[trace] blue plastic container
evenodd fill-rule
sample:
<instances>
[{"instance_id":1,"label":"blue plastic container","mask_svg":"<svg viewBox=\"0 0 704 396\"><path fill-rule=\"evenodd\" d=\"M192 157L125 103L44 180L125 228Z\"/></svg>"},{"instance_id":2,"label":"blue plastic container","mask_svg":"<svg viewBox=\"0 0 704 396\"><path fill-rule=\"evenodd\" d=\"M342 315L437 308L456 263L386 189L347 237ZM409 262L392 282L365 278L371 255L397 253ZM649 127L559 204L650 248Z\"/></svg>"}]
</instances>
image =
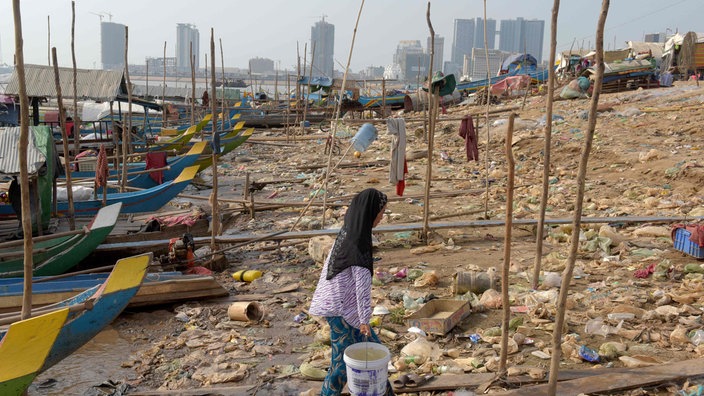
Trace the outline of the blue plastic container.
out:
<instances>
[{"instance_id":1,"label":"blue plastic container","mask_svg":"<svg viewBox=\"0 0 704 396\"><path fill-rule=\"evenodd\" d=\"M695 243L689 240L691 236L690 232L683 228L678 228L675 232L674 248L680 251L698 259L704 259L704 248L700 247Z\"/></svg>"},{"instance_id":2,"label":"blue plastic container","mask_svg":"<svg viewBox=\"0 0 704 396\"><path fill-rule=\"evenodd\" d=\"M352 141L354 149L359 152L365 152L369 146L373 141L377 139L378 133L376 128L370 123L366 123L361 126L357 133L353 136Z\"/></svg>"}]
</instances>

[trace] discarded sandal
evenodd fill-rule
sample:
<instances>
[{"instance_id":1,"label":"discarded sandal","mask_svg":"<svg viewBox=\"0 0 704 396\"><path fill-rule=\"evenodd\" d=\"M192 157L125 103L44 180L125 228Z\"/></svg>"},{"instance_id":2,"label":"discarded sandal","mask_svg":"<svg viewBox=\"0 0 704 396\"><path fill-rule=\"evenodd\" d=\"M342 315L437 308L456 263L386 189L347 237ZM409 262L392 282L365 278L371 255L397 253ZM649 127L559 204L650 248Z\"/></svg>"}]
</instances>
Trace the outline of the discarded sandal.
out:
<instances>
[{"instance_id":1,"label":"discarded sandal","mask_svg":"<svg viewBox=\"0 0 704 396\"><path fill-rule=\"evenodd\" d=\"M434 377L434 375L432 374L419 375L415 374L409 374L408 379L405 385L406 387L410 388L414 388L422 385Z\"/></svg>"},{"instance_id":2,"label":"discarded sandal","mask_svg":"<svg viewBox=\"0 0 704 396\"><path fill-rule=\"evenodd\" d=\"M393 379L392 386L395 388L402 388L406 387L409 379L409 375L405 374L403 374L399 376L394 380Z\"/></svg>"}]
</instances>

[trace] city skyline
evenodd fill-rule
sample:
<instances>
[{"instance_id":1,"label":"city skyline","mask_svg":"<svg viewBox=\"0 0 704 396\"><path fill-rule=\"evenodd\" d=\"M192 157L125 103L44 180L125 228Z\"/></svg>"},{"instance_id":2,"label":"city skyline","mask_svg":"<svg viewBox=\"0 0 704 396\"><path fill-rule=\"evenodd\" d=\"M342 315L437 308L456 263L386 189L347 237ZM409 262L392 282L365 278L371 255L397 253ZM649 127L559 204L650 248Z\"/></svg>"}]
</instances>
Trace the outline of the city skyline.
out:
<instances>
[{"instance_id":1,"label":"city skyline","mask_svg":"<svg viewBox=\"0 0 704 396\"><path fill-rule=\"evenodd\" d=\"M201 31L200 48L209 48L210 28L214 29L216 42L222 40L226 67L246 69L249 59L260 57L274 60L277 69L295 69L297 49L300 53L307 42L310 55L311 26L323 17L335 27L334 54L335 69L340 70L346 64L360 2L339 2L333 7L326 1L312 0L302 5L280 0L262 0L255 5L243 4L227 12L211 13L205 10L221 8L219 3L209 0L200 1L198 9L183 0L140 3L140 12L133 12L129 0L116 9L115 3L104 0L85 1L77 0L76 5L76 57L79 68L100 68L100 21L104 20L129 26L129 64L144 64L147 58L162 58L165 40L167 44L167 57L176 57L176 26L182 23L191 24ZM391 64L396 46L403 40L418 40L425 43L429 33L425 17L428 2L411 0L400 5L398 1L378 0L363 6L350 67L356 73L370 66L386 66ZM665 33L697 31L701 23L693 16L704 9L704 5L696 0L680 0L668 5L652 0L625 0L612 4L606 23L605 48L623 47L626 40L641 41L647 33ZM22 11L25 63L48 64L47 25L51 24L51 45L56 47L60 66L71 66L70 40L71 2L67 1L36 0L21 3ZM558 22L558 51L594 45L594 35L600 4L562 4ZM451 61L454 19L482 19L483 5L481 1L448 0L431 4L430 16L436 35L445 38L443 61ZM505 0L494 0L487 3L487 18L494 21L522 19L544 21L543 51L535 57L547 59L552 1L538 0L527 4ZM3 2L0 7L0 61L11 64L14 51L12 9L10 2ZM276 8L275 15L262 16L262 9ZM199 53L198 63L203 64L205 53ZM219 47L215 54L220 64ZM235 19L234 13L245 17Z\"/></svg>"}]
</instances>

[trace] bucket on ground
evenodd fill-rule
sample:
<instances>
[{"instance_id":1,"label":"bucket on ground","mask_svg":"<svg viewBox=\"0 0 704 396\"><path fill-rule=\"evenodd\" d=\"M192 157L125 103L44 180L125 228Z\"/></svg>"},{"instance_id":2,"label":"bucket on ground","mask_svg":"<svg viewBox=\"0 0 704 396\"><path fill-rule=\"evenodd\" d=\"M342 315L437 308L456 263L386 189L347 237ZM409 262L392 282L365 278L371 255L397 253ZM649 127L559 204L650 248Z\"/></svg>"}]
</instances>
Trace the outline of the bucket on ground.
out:
<instances>
[{"instance_id":1,"label":"bucket on ground","mask_svg":"<svg viewBox=\"0 0 704 396\"><path fill-rule=\"evenodd\" d=\"M464 294L470 291L476 294L480 294L489 289L496 289L497 285L497 280L493 273L472 271L468 272L458 272L453 275L453 283L452 288L453 294L458 295Z\"/></svg>"},{"instance_id":2,"label":"bucket on ground","mask_svg":"<svg viewBox=\"0 0 704 396\"><path fill-rule=\"evenodd\" d=\"M343 359L346 365L347 379L347 385L351 395L369 395L367 396L385 395L388 381L388 364L390 360L390 353L387 347L378 343L368 342L362 342L353 344L346 348L344 352Z\"/></svg>"},{"instance_id":3,"label":"bucket on ground","mask_svg":"<svg viewBox=\"0 0 704 396\"><path fill-rule=\"evenodd\" d=\"M377 130L373 125L369 123L365 123L352 138L352 143L355 150L361 153L365 151L373 141L377 139L378 134Z\"/></svg>"},{"instance_id":4,"label":"bucket on ground","mask_svg":"<svg viewBox=\"0 0 704 396\"><path fill-rule=\"evenodd\" d=\"M228 309L228 315L231 320L242 321L251 321L256 322L262 319L264 314L258 303L254 302L233 302Z\"/></svg>"}]
</instances>

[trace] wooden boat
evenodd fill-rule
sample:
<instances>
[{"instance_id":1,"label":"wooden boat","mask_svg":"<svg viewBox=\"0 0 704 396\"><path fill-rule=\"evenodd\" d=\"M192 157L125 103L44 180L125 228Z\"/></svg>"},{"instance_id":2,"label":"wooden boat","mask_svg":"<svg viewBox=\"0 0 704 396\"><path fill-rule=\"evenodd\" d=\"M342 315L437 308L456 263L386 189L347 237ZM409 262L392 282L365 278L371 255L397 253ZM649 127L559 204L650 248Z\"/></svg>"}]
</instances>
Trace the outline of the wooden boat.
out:
<instances>
[{"instance_id":1,"label":"wooden boat","mask_svg":"<svg viewBox=\"0 0 704 396\"><path fill-rule=\"evenodd\" d=\"M122 212L123 214L146 212L155 212L165 205L178 194L182 192L185 188L194 178L198 170L198 166L193 165L183 170L179 176L175 179L145 190L120 193L107 193L107 205L117 202L123 202ZM102 198L83 201L78 201L74 202L74 210L76 216L87 216L94 215L102 206ZM66 215L68 212L68 203L63 201L57 203L57 209L60 214Z\"/></svg>"},{"instance_id":2,"label":"wooden boat","mask_svg":"<svg viewBox=\"0 0 704 396\"><path fill-rule=\"evenodd\" d=\"M268 110L245 108L235 109L241 113L240 119L245 122L246 127L261 127L265 128L282 127L289 125L295 125L297 121L302 121L302 118L298 117L294 113L288 114L284 109ZM319 123L330 119L330 115L329 111L320 111L311 109L306 115L306 120L313 124Z\"/></svg>"},{"instance_id":3,"label":"wooden boat","mask_svg":"<svg viewBox=\"0 0 704 396\"><path fill-rule=\"evenodd\" d=\"M182 191L194 179L199 167L194 165L183 170L179 176L175 179L145 190L120 193L107 193L107 205L119 202L123 203L121 213L126 214L145 212L155 212L162 207ZM74 211L76 216L94 216L103 205L102 200L102 196L100 198L74 202ZM0 218L17 218L10 204L4 204L0 206ZM62 201L57 203L57 209L59 214L65 216L68 214L68 202Z\"/></svg>"},{"instance_id":4,"label":"wooden boat","mask_svg":"<svg viewBox=\"0 0 704 396\"><path fill-rule=\"evenodd\" d=\"M205 153L207 142L199 142L191 145L188 152L184 154L167 158L166 166L170 168L164 171L164 180L171 180L178 176L182 170L191 165L196 161L201 154ZM146 171L146 163L142 161L127 163L128 174L133 173ZM71 176L78 181L80 179L95 179L95 170L71 172ZM122 169L115 169L110 163L108 175L111 179L117 178ZM141 182L132 177L127 183L137 181L140 185ZM139 185L133 185L136 187L146 188ZM65 179L65 176L61 176L61 179Z\"/></svg>"},{"instance_id":5,"label":"wooden boat","mask_svg":"<svg viewBox=\"0 0 704 396\"><path fill-rule=\"evenodd\" d=\"M128 306L133 308L160 305L205 298L214 298L227 296L229 292L221 286L213 276L184 274L180 272L173 272L148 273L137 292L130 301ZM54 304L72 296L78 291L90 289L105 282L108 277L108 273L96 273L74 275L56 279L58 277L33 277L33 307L39 307ZM0 312L13 312L22 307L22 278L0 279Z\"/></svg>"},{"instance_id":6,"label":"wooden boat","mask_svg":"<svg viewBox=\"0 0 704 396\"><path fill-rule=\"evenodd\" d=\"M12 323L7 330L0 330L0 394L9 396L16 395L23 395L42 367L68 315L68 309L64 308L53 312Z\"/></svg>"},{"instance_id":7,"label":"wooden boat","mask_svg":"<svg viewBox=\"0 0 704 396\"><path fill-rule=\"evenodd\" d=\"M35 238L33 261L35 265L33 272L34 276L56 275L64 273L84 259L99 245L104 241L115 225L123 203L118 202L100 209L95 217L88 226L75 232L67 232ZM23 275L23 257L24 253L22 240L9 242L10 246L0 249L0 277L15 277Z\"/></svg>"},{"instance_id":8,"label":"wooden boat","mask_svg":"<svg viewBox=\"0 0 704 396\"><path fill-rule=\"evenodd\" d=\"M50 308L62 308L75 306L86 303L90 304L90 309L84 310L70 310L68 317L50 351L39 372L43 372L74 352L89 341L115 319L124 309L137 292L142 283L152 259L151 253L119 260L105 281L76 295L71 298L50 306Z\"/></svg>"},{"instance_id":9,"label":"wooden boat","mask_svg":"<svg viewBox=\"0 0 704 396\"><path fill-rule=\"evenodd\" d=\"M136 150L137 152L142 151L149 151L153 152L158 151L162 151L177 150L182 148L186 144L212 120L212 114L206 114L202 120L195 125L192 125L188 127L181 133L173 137L168 138L153 144L151 144L146 147Z\"/></svg>"},{"instance_id":10,"label":"wooden boat","mask_svg":"<svg viewBox=\"0 0 704 396\"><path fill-rule=\"evenodd\" d=\"M166 181L173 180L181 174L185 168L192 166L200 159L202 155L206 153L207 146L207 142L196 142L187 153L171 161L167 160L167 165L169 169L163 170L163 180ZM130 187L145 188L143 189L154 187L160 185L149 175L151 174L144 169L141 170L145 172L128 179L128 184Z\"/></svg>"},{"instance_id":11,"label":"wooden boat","mask_svg":"<svg viewBox=\"0 0 704 396\"><path fill-rule=\"evenodd\" d=\"M220 153L218 154L218 158L234 150L246 141L254 132L254 128L249 128L235 137L220 141ZM211 153L210 155L206 154L202 156L195 164L199 167L198 170L199 172L206 169L212 165L212 147L209 147L206 151Z\"/></svg>"}]
</instances>

